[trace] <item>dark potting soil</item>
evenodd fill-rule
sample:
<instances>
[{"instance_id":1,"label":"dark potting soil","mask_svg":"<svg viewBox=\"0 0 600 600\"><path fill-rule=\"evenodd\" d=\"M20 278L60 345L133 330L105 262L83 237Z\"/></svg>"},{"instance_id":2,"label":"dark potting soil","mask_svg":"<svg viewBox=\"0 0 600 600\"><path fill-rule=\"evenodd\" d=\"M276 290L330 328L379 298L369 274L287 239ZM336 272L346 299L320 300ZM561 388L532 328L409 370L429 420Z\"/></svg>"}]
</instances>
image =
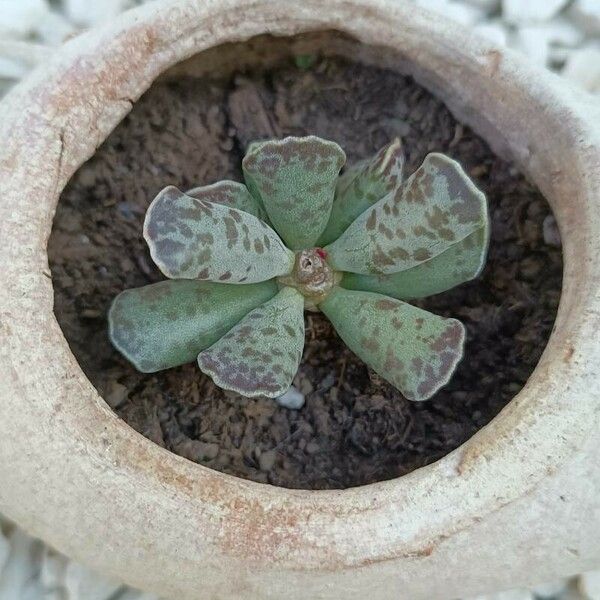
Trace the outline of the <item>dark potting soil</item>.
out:
<instances>
[{"instance_id":1,"label":"dark potting soil","mask_svg":"<svg viewBox=\"0 0 600 600\"><path fill-rule=\"evenodd\" d=\"M496 157L480 138L453 118L446 106L408 77L340 59L323 59L303 70L291 62L267 73L249 72L226 80L184 80L154 84L89 162L76 173L60 200L48 249L55 291L55 313L69 343L87 376L119 416L152 441L196 462L244 478L294 488L344 488L396 477L441 458L486 425L520 390L535 367L549 337L559 301L562 264L549 207L543 197L510 164ZM492 221L492 235L488 263L481 278L418 304L436 313L461 319L469 331L465 357L449 384L428 402L411 403L351 354L321 313L306 314L306 348L295 384L307 397L301 411L285 410L269 399L248 399L219 389L193 364L154 374L140 374L113 349L107 337L106 315L111 301L120 291L164 279L151 260L141 232L146 207L159 190L170 183L184 189L228 178L241 180L240 162L248 143L256 138L314 134L339 142L351 162L371 155L396 135L402 137L407 155L407 174L416 169L429 151L442 151L457 159L488 196Z\"/></svg>"}]
</instances>

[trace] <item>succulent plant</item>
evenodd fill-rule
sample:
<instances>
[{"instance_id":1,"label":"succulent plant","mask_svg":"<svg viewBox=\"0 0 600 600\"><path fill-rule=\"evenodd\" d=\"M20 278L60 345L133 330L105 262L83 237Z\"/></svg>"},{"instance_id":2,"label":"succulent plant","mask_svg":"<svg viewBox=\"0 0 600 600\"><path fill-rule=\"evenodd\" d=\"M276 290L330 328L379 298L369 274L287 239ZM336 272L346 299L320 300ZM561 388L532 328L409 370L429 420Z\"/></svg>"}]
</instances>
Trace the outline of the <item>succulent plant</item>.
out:
<instances>
[{"instance_id":1,"label":"succulent plant","mask_svg":"<svg viewBox=\"0 0 600 600\"><path fill-rule=\"evenodd\" d=\"M304 339L304 310L321 310L330 320L342 339L363 361L411 400L426 400L447 383L462 356L466 330L459 321L435 315L405 302L444 291L478 276L484 263L489 239L487 201L455 161L441 154L430 153L416 172L403 182L403 152L400 140L394 140L372 157L340 172L347 158L338 144L311 136L252 143L242 162L245 184L226 180L183 193L171 185L160 192L148 208L143 230L152 258L169 280L125 291L115 298L109 313L109 331L112 342L141 372L153 372L197 360L199 367L221 387L248 396L278 397L288 390L302 358Z\"/></svg>"}]
</instances>

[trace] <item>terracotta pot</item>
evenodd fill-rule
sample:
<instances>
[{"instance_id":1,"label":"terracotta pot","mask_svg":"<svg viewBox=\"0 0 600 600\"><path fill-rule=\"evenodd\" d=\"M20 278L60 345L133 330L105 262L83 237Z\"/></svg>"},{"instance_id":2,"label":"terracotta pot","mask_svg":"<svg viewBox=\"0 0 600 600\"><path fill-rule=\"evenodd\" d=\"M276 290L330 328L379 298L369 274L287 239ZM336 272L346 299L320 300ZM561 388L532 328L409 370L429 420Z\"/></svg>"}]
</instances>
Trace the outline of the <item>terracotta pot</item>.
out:
<instances>
[{"instance_id":1,"label":"terracotta pot","mask_svg":"<svg viewBox=\"0 0 600 600\"><path fill-rule=\"evenodd\" d=\"M264 0L167 0L139 7L108 27L77 37L2 102L0 161L0 510L36 536L105 573L165 596L194 599L437 599L534 582L600 565L600 437L598 425L600 354L600 110L590 97L576 94L554 76L401 0L304 0L295 3ZM523 391L484 429L443 460L399 479L343 491L292 491L245 481L196 465L149 442L115 416L82 373L54 317L52 283L45 250L59 194L72 174L96 149L158 76L178 62L221 43L242 40L267 32L282 36L323 29L343 32L368 46L333 44L332 51L348 50L410 73L439 96L500 153L511 158L539 187L554 209L562 233L565 266L562 298L555 329L539 364Z\"/></svg>"}]
</instances>

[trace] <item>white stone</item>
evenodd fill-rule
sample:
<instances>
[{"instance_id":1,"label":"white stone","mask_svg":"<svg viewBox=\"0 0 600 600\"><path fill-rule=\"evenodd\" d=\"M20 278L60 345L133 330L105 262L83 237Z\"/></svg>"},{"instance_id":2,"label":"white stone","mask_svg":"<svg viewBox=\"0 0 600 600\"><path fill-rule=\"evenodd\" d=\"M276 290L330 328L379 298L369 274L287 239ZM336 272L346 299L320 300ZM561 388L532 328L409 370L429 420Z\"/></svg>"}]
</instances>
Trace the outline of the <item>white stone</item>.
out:
<instances>
[{"instance_id":1,"label":"white stone","mask_svg":"<svg viewBox=\"0 0 600 600\"><path fill-rule=\"evenodd\" d=\"M500 6L500 0L464 0L464 3L475 7L483 10L488 14L492 12L497 10Z\"/></svg>"},{"instance_id":2,"label":"white stone","mask_svg":"<svg viewBox=\"0 0 600 600\"><path fill-rule=\"evenodd\" d=\"M77 30L63 15L56 12L49 12L43 20L37 24L35 31L43 42L52 45L58 45L60 44L75 34Z\"/></svg>"},{"instance_id":3,"label":"white stone","mask_svg":"<svg viewBox=\"0 0 600 600\"><path fill-rule=\"evenodd\" d=\"M577 588L573 585L569 585L561 594L552 598L547 600L590 600L583 596ZM541 600L546 600L545 598Z\"/></svg>"},{"instance_id":4,"label":"white stone","mask_svg":"<svg viewBox=\"0 0 600 600\"><path fill-rule=\"evenodd\" d=\"M525 26L520 28L509 37L509 45L514 49L522 53L532 62L539 65L546 66L549 56L549 45L546 33L536 26Z\"/></svg>"},{"instance_id":5,"label":"white stone","mask_svg":"<svg viewBox=\"0 0 600 600\"><path fill-rule=\"evenodd\" d=\"M18 598L18 600L46 600L45 595L46 597L45 591L39 579L37 578L33 578L28 581L24 584L23 589L21 594Z\"/></svg>"},{"instance_id":6,"label":"white stone","mask_svg":"<svg viewBox=\"0 0 600 600\"><path fill-rule=\"evenodd\" d=\"M578 579L578 589L584 596L586 600L600 600L600 571L590 571L580 575Z\"/></svg>"},{"instance_id":7,"label":"white stone","mask_svg":"<svg viewBox=\"0 0 600 600\"><path fill-rule=\"evenodd\" d=\"M67 566L64 579L64 586L67 593L67 600L108 600L123 586L119 583L99 575L75 561L70 561Z\"/></svg>"},{"instance_id":8,"label":"white stone","mask_svg":"<svg viewBox=\"0 0 600 600\"><path fill-rule=\"evenodd\" d=\"M501 592L483 595L470 599L471 600L535 600L535 599L531 591L524 589L514 589Z\"/></svg>"},{"instance_id":9,"label":"white stone","mask_svg":"<svg viewBox=\"0 0 600 600\"><path fill-rule=\"evenodd\" d=\"M0 99L6 94L7 94L14 85L15 84L15 80L4 79L0 78Z\"/></svg>"},{"instance_id":10,"label":"white stone","mask_svg":"<svg viewBox=\"0 0 600 600\"><path fill-rule=\"evenodd\" d=\"M562 68L574 50L570 48L563 46L551 46L549 49L549 65L553 70Z\"/></svg>"},{"instance_id":11,"label":"white stone","mask_svg":"<svg viewBox=\"0 0 600 600\"><path fill-rule=\"evenodd\" d=\"M442 12L448 19L467 26L471 26L483 20L486 16L485 11L477 7L456 2L452 2L447 4Z\"/></svg>"},{"instance_id":12,"label":"white stone","mask_svg":"<svg viewBox=\"0 0 600 600\"><path fill-rule=\"evenodd\" d=\"M43 594L39 600L64 600L64 595L62 589L50 589L52 590L44 589Z\"/></svg>"},{"instance_id":13,"label":"white stone","mask_svg":"<svg viewBox=\"0 0 600 600\"><path fill-rule=\"evenodd\" d=\"M40 579L44 587L48 589L52 589L64 586L64 581L66 569L68 561L63 555L59 554L47 547L45 547L42 555L40 569Z\"/></svg>"},{"instance_id":14,"label":"white stone","mask_svg":"<svg viewBox=\"0 0 600 600\"><path fill-rule=\"evenodd\" d=\"M105 392L104 397L106 401L113 409L118 407L124 402L127 397L129 391L126 386L115 381L111 381L108 385Z\"/></svg>"},{"instance_id":15,"label":"white stone","mask_svg":"<svg viewBox=\"0 0 600 600\"><path fill-rule=\"evenodd\" d=\"M49 6L45 0L0 0L0 30L10 35L25 36L33 31L49 12Z\"/></svg>"},{"instance_id":16,"label":"white stone","mask_svg":"<svg viewBox=\"0 0 600 600\"><path fill-rule=\"evenodd\" d=\"M17 528L14 528L8 538L10 545L10 553L5 563L0 580L0 600L14 600L23 598L32 580L36 577L37 561L41 552L41 543L28 536Z\"/></svg>"},{"instance_id":17,"label":"white stone","mask_svg":"<svg viewBox=\"0 0 600 600\"><path fill-rule=\"evenodd\" d=\"M6 67L9 69L15 69L21 73L16 76L22 76L29 68L34 66L47 59L53 51L47 47L33 42L11 39L0 40L0 57L9 61L14 61L18 66ZM3 75L6 77L10 75Z\"/></svg>"},{"instance_id":18,"label":"white stone","mask_svg":"<svg viewBox=\"0 0 600 600\"><path fill-rule=\"evenodd\" d=\"M29 42L11 39L0 40L0 79L18 80L28 73L33 67L48 57L50 53L46 47Z\"/></svg>"},{"instance_id":19,"label":"white stone","mask_svg":"<svg viewBox=\"0 0 600 600\"><path fill-rule=\"evenodd\" d=\"M475 32L492 42L500 46L507 46L508 34L506 29L500 20L496 20L477 25L473 28Z\"/></svg>"},{"instance_id":20,"label":"white stone","mask_svg":"<svg viewBox=\"0 0 600 600\"><path fill-rule=\"evenodd\" d=\"M9 537L5 536L0 529L0 600L110 600L119 591L119 600L159 600L155 595L143 593L123 586L95 573L49 548L14 527Z\"/></svg>"},{"instance_id":21,"label":"white stone","mask_svg":"<svg viewBox=\"0 0 600 600\"><path fill-rule=\"evenodd\" d=\"M569 586L569 579L562 579L556 581L543 583L536 586L531 590L535 596L541 600L553 600L558 597L562 600L562 596ZM560 239L559 244L560 246Z\"/></svg>"},{"instance_id":22,"label":"white stone","mask_svg":"<svg viewBox=\"0 0 600 600\"><path fill-rule=\"evenodd\" d=\"M558 17L549 22L522 26L509 36L509 45L519 51L538 64L547 65L550 61L559 62L566 59L569 53L568 49L575 47L582 42L584 37L583 33L563 17Z\"/></svg>"},{"instance_id":23,"label":"white stone","mask_svg":"<svg viewBox=\"0 0 600 600\"><path fill-rule=\"evenodd\" d=\"M91 27L98 24L107 22L115 18L119 13L133 5L132 0L105 0L101 1L79 0L64 0L63 2L65 13L68 19L77 25L83 27Z\"/></svg>"},{"instance_id":24,"label":"white stone","mask_svg":"<svg viewBox=\"0 0 600 600\"><path fill-rule=\"evenodd\" d=\"M485 11L481 8L467 4L445 0L417 0L417 4L422 7L436 12L442 15L448 19L466 26L471 26L479 22L485 18Z\"/></svg>"},{"instance_id":25,"label":"white stone","mask_svg":"<svg viewBox=\"0 0 600 600\"><path fill-rule=\"evenodd\" d=\"M29 69L20 61L0 56L0 78L9 79L19 79L27 73Z\"/></svg>"},{"instance_id":26,"label":"white stone","mask_svg":"<svg viewBox=\"0 0 600 600\"><path fill-rule=\"evenodd\" d=\"M539 26L542 31L547 34L547 38L550 43L569 47L573 47L583 42L584 38L583 32L566 18L559 16L546 23Z\"/></svg>"},{"instance_id":27,"label":"white stone","mask_svg":"<svg viewBox=\"0 0 600 600\"><path fill-rule=\"evenodd\" d=\"M303 394L293 386L291 386L288 391L281 396L275 399L280 406L290 409L301 409L305 402L305 398Z\"/></svg>"},{"instance_id":28,"label":"white stone","mask_svg":"<svg viewBox=\"0 0 600 600\"><path fill-rule=\"evenodd\" d=\"M447 5L449 2L449 0L415 0L415 4L419 6L428 10L437 11L443 10L443 5Z\"/></svg>"},{"instance_id":29,"label":"white stone","mask_svg":"<svg viewBox=\"0 0 600 600\"><path fill-rule=\"evenodd\" d=\"M575 0L569 10L569 15L578 26L588 33L594 35L600 35L600 0Z\"/></svg>"},{"instance_id":30,"label":"white stone","mask_svg":"<svg viewBox=\"0 0 600 600\"><path fill-rule=\"evenodd\" d=\"M121 595L119 595L118 600L160 600L157 595L142 592L132 589L128 589Z\"/></svg>"},{"instance_id":31,"label":"white stone","mask_svg":"<svg viewBox=\"0 0 600 600\"><path fill-rule=\"evenodd\" d=\"M600 47L594 46L591 46L576 50L569 56L562 73L564 77L591 93L600 93Z\"/></svg>"},{"instance_id":32,"label":"white stone","mask_svg":"<svg viewBox=\"0 0 600 600\"><path fill-rule=\"evenodd\" d=\"M568 0L502 0L502 13L504 20L511 24L517 25L547 21L556 15L568 4Z\"/></svg>"},{"instance_id":33,"label":"white stone","mask_svg":"<svg viewBox=\"0 0 600 600\"><path fill-rule=\"evenodd\" d=\"M561 239L560 234L556 220L553 215L549 215L544 218L543 224L543 238L545 243L552 246L559 247L561 246Z\"/></svg>"},{"instance_id":34,"label":"white stone","mask_svg":"<svg viewBox=\"0 0 600 600\"><path fill-rule=\"evenodd\" d=\"M8 540L0 528L0 578L2 575L3 569L8 559L10 552L10 545Z\"/></svg>"}]
</instances>

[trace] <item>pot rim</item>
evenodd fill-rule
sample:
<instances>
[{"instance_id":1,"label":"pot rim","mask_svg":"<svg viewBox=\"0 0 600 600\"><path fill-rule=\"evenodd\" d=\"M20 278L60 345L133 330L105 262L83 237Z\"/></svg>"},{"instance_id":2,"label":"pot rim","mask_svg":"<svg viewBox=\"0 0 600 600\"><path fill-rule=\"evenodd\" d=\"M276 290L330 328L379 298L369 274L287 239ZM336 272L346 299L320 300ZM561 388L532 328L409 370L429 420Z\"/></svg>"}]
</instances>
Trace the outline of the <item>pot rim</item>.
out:
<instances>
[{"instance_id":1,"label":"pot rim","mask_svg":"<svg viewBox=\"0 0 600 600\"><path fill-rule=\"evenodd\" d=\"M582 449L593 428L595 415L594 380L600 369L600 357L592 334L600 322L600 265L593 263L600 251L600 110L589 96L572 91L564 82L513 54L413 6L384 0L326 0L305 0L301 3L279 3L275 0L170 0L137 7L102 29L90 31L67 43L45 66L8 94L0 106L0 130L6 143L0 149L0 239L6 240L0 249L0 325L2 332L0 398L0 509L30 531L60 549L134 584L161 588L164 564L181 592L190 592L197 569L226 576L226 570L248 563L258 569L325 572L392 561L423 561L442 544L506 505L529 494ZM339 491L289 490L239 479L187 461L148 441L114 415L81 371L53 315L53 294L46 249L58 196L76 169L89 158L147 88L165 70L199 52L225 42L242 41L266 32L279 36L319 30L340 30L365 44L401 51L402 68L444 99L456 115L489 141L499 154L511 157L544 193L555 213L563 239L563 291L554 330L537 367L524 388L492 422L444 459L397 479ZM45 365L41 374L31 365Z\"/></svg>"}]
</instances>

